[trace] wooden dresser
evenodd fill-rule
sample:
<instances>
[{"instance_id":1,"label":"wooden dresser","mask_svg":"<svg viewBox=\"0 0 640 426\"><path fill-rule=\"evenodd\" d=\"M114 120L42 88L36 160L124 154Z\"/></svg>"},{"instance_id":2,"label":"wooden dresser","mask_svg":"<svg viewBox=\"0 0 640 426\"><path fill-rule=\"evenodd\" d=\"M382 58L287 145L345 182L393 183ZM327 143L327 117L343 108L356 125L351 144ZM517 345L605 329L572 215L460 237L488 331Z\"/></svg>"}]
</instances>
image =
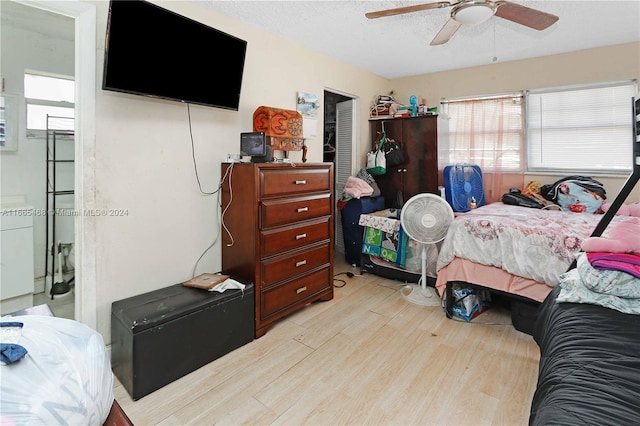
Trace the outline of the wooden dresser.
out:
<instances>
[{"instance_id":1,"label":"wooden dresser","mask_svg":"<svg viewBox=\"0 0 640 426\"><path fill-rule=\"evenodd\" d=\"M224 272L255 283L255 322L256 338L261 337L274 322L316 300L329 300L333 299L334 217L334 176L333 163L298 164L276 163L223 163L221 172L222 178L222 268Z\"/></svg>"}]
</instances>

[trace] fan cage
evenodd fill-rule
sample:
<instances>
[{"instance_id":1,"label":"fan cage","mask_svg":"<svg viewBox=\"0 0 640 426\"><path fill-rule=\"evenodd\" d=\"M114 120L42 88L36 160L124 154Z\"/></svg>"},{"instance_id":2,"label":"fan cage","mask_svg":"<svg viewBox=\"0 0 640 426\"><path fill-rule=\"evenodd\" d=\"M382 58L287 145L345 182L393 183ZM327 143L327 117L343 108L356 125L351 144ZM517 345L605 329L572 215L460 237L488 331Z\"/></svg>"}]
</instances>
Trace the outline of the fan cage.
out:
<instances>
[{"instance_id":1,"label":"fan cage","mask_svg":"<svg viewBox=\"0 0 640 426\"><path fill-rule=\"evenodd\" d=\"M424 244L429 244L436 243L443 240L446 236L448 228L454 217L454 213L450 205L442 197L432 194L418 194L408 200L401 210L401 224L404 231L410 238Z\"/></svg>"}]
</instances>

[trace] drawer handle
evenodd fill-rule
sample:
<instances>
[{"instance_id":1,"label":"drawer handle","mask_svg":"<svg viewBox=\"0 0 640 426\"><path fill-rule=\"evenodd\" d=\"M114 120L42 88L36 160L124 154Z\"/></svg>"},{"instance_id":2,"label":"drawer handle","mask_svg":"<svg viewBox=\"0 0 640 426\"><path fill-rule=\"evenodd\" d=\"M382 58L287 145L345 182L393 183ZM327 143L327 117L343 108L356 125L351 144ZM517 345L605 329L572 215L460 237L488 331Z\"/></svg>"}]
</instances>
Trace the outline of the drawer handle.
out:
<instances>
[{"instance_id":1,"label":"drawer handle","mask_svg":"<svg viewBox=\"0 0 640 426\"><path fill-rule=\"evenodd\" d=\"M307 290L307 287L305 286L303 287L302 287L296 290L296 294L299 294Z\"/></svg>"},{"instance_id":2,"label":"drawer handle","mask_svg":"<svg viewBox=\"0 0 640 426\"><path fill-rule=\"evenodd\" d=\"M298 267L305 265L308 262L305 260L301 260L303 261L296 262L295 266Z\"/></svg>"},{"instance_id":3,"label":"drawer handle","mask_svg":"<svg viewBox=\"0 0 640 426\"><path fill-rule=\"evenodd\" d=\"M303 212L307 212L309 209L308 207L304 207L302 208L298 208L297 211L299 213Z\"/></svg>"},{"instance_id":4,"label":"drawer handle","mask_svg":"<svg viewBox=\"0 0 640 426\"><path fill-rule=\"evenodd\" d=\"M295 183L295 185L306 185L306 180L296 180Z\"/></svg>"},{"instance_id":5,"label":"drawer handle","mask_svg":"<svg viewBox=\"0 0 640 426\"><path fill-rule=\"evenodd\" d=\"M302 239L307 237L307 234L305 233L297 235L296 235L295 239L298 240Z\"/></svg>"}]
</instances>

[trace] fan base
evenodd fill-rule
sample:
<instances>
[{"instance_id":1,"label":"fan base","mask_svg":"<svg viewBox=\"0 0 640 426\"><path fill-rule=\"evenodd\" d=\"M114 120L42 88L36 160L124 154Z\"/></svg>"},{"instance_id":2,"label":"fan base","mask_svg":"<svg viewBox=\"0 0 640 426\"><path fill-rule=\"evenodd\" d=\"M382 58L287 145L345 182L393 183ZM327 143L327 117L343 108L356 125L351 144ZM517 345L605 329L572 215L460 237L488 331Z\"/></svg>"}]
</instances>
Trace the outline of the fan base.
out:
<instances>
[{"instance_id":1,"label":"fan base","mask_svg":"<svg viewBox=\"0 0 640 426\"><path fill-rule=\"evenodd\" d=\"M441 300L435 289L431 287L422 288L422 286L415 284L409 284L401 288L400 293L404 299L414 304L421 306L441 306Z\"/></svg>"}]
</instances>

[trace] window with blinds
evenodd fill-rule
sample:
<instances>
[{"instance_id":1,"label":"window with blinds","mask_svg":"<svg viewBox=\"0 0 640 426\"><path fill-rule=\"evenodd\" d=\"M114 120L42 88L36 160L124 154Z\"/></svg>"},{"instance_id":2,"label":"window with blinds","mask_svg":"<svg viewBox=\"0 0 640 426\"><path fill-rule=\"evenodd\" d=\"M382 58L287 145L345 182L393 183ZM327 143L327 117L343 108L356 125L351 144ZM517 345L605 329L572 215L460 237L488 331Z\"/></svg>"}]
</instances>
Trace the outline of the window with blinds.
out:
<instances>
[{"instance_id":1,"label":"window with blinds","mask_svg":"<svg viewBox=\"0 0 640 426\"><path fill-rule=\"evenodd\" d=\"M26 112L27 132L28 136L40 136L47 127L47 116L53 116L59 118L50 122L56 129L73 130L73 123L74 113L75 82L72 78L38 74L33 72L24 72L24 95L26 99Z\"/></svg>"},{"instance_id":2,"label":"window with blinds","mask_svg":"<svg viewBox=\"0 0 640 426\"><path fill-rule=\"evenodd\" d=\"M520 93L477 98L450 100L442 102L443 110L448 116L448 156L445 160L448 164L465 163L477 164L486 172L519 172L523 170L524 115L523 110L523 97Z\"/></svg>"},{"instance_id":3,"label":"window with blinds","mask_svg":"<svg viewBox=\"0 0 640 426\"><path fill-rule=\"evenodd\" d=\"M631 102L637 91L637 85L635 81L622 82L593 86L529 91L526 95L527 163L528 171L543 172L547 171L573 173L627 174L632 169L632 123Z\"/></svg>"}]
</instances>

